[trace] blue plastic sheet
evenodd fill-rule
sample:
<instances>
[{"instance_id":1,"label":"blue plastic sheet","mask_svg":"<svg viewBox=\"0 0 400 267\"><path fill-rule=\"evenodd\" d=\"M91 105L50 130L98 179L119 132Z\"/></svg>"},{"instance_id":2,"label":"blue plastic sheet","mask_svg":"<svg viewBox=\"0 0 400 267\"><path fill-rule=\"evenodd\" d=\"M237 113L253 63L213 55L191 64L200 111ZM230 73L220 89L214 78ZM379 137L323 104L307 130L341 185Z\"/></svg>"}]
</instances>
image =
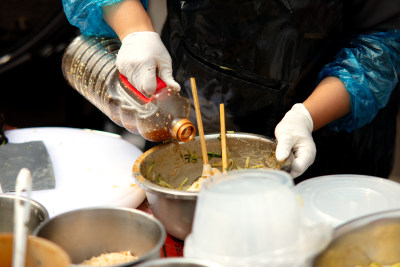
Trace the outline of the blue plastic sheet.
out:
<instances>
[{"instance_id":1,"label":"blue plastic sheet","mask_svg":"<svg viewBox=\"0 0 400 267\"><path fill-rule=\"evenodd\" d=\"M343 130L350 132L354 129L360 128L373 120L380 109L386 106L391 95L398 82L398 73L400 73L400 30L376 33L365 35L359 35L349 41L349 43L336 55L335 60L325 66L319 75L319 80L329 76L334 76L339 78L344 84L351 97L351 113L345 117L331 123L329 126L338 131Z\"/></svg>"},{"instance_id":2,"label":"blue plastic sheet","mask_svg":"<svg viewBox=\"0 0 400 267\"><path fill-rule=\"evenodd\" d=\"M116 33L112 30L110 26L103 20L101 7L114 4L119 2L123 0L62 0L63 5L66 16L70 23L75 26L79 28L82 34L93 36L98 36L117 37ZM141 0L142 4L146 10L148 5L148 0Z\"/></svg>"}]
</instances>

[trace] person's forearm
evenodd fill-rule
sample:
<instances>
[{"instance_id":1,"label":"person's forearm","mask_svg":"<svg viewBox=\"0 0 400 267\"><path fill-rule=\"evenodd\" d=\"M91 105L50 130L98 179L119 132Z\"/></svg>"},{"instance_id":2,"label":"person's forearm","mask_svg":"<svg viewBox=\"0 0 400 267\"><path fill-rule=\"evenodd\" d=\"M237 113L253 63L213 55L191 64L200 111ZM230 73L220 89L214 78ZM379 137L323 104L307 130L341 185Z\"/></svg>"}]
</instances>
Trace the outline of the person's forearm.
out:
<instances>
[{"instance_id":1,"label":"person's forearm","mask_svg":"<svg viewBox=\"0 0 400 267\"><path fill-rule=\"evenodd\" d=\"M151 31L156 32L152 24L151 20L143 6L139 0L124 0L124 1L111 5L102 7L103 14L103 18L108 24L115 32L118 36L121 42L125 36L131 33L141 31Z\"/></svg>"},{"instance_id":2,"label":"person's forearm","mask_svg":"<svg viewBox=\"0 0 400 267\"><path fill-rule=\"evenodd\" d=\"M350 95L347 91L343 83L338 78L334 77L325 77L318 85L314 91L303 103L309 112L313 120L314 124L314 131L328 124L329 123L346 115L351 111Z\"/></svg>"}]
</instances>

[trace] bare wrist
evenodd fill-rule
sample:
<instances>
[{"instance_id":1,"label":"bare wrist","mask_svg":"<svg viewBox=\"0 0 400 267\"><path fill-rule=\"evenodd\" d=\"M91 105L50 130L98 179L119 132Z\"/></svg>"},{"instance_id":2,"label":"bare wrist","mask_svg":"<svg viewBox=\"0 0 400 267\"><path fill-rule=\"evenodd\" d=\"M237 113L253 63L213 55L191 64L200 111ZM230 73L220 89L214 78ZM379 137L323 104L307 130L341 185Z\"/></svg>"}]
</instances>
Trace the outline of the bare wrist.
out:
<instances>
[{"instance_id":1,"label":"bare wrist","mask_svg":"<svg viewBox=\"0 0 400 267\"><path fill-rule=\"evenodd\" d=\"M129 34L131 33L143 31L155 31L150 18L139 0L125 0L118 3L111 5L102 7L103 14L103 18L115 32L118 36L121 41Z\"/></svg>"}]
</instances>

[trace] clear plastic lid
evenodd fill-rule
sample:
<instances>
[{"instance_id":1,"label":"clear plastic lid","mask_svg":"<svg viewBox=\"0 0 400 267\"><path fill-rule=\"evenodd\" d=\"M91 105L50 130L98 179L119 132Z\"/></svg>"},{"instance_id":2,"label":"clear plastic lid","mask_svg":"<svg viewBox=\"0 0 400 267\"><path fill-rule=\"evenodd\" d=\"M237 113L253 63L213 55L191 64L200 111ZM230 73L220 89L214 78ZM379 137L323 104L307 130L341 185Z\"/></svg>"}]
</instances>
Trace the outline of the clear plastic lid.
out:
<instances>
[{"instance_id":1,"label":"clear plastic lid","mask_svg":"<svg viewBox=\"0 0 400 267\"><path fill-rule=\"evenodd\" d=\"M295 190L301 197L303 203L306 216L311 220L317 222L328 221L335 227L359 217L381 211L400 208L400 184L390 180L376 177L360 175L346 174L340 175L333 175L317 177L310 179L304 181L295 186Z\"/></svg>"}]
</instances>

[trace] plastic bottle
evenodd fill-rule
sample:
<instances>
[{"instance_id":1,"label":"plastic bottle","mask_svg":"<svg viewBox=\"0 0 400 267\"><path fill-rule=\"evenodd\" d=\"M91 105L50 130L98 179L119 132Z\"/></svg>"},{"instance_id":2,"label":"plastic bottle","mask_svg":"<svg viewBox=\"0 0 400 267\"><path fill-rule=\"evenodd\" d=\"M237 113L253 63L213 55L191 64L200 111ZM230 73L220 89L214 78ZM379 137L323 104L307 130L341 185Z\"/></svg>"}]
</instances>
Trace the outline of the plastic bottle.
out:
<instances>
[{"instance_id":1,"label":"plastic bottle","mask_svg":"<svg viewBox=\"0 0 400 267\"><path fill-rule=\"evenodd\" d=\"M158 79L156 93L149 97L142 94L131 85L118 71L115 64L117 54L121 44L119 40L114 38L93 37L82 35L75 38L65 50L62 63L62 70L65 78L69 84L118 125L125 128L132 133L139 134L149 141L160 142L174 138L179 141L186 142L192 140L195 135L195 127L188 119L190 111L190 103L188 99L183 97L175 90L166 86L162 80Z\"/></svg>"}]
</instances>

